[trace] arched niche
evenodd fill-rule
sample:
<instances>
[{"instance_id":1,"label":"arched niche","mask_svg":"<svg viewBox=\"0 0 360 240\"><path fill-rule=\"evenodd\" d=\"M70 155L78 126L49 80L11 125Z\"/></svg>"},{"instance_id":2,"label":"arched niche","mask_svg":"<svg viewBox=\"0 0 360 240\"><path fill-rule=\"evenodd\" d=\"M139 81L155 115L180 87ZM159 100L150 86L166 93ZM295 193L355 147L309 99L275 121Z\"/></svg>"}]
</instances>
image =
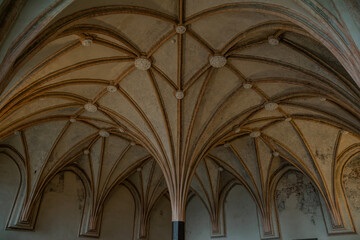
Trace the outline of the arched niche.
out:
<instances>
[{"instance_id":1,"label":"arched niche","mask_svg":"<svg viewBox=\"0 0 360 240\"><path fill-rule=\"evenodd\" d=\"M170 239L171 237L171 228L172 230L171 221L171 204L169 200L166 196L167 195L163 195L157 202L153 208L151 214L149 224L149 240L166 239Z\"/></svg>"},{"instance_id":2,"label":"arched niche","mask_svg":"<svg viewBox=\"0 0 360 240\"><path fill-rule=\"evenodd\" d=\"M134 235L135 219L135 203L133 198L129 190L125 187L121 185L117 185L111 192L104 203L104 207L101 222L100 237L97 239L106 240L117 239L132 240Z\"/></svg>"},{"instance_id":3,"label":"arched niche","mask_svg":"<svg viewBox=\"0 0 360 240\"><path fill-rule=\"evenodd\" d=\"M301 239L305 238L314 239L324 239L347 240L355 239L358 237L351 234L339 236L329 234L326 227L328 215L324 202L317 189L309 178L297 170L289 170L283 174L276 185L274 195L274 202L278 217L281 239Z\"/></svg>"},{"instance_id":4,"label":"arched niche","mask_svg":"<svg viewBox=\"0 0 360 240\"><path fill-rule=\"evenodd\" d=\"M274 195L276 208L278 213L278 217L280 225L281 236L285 239L302 238L314 238L326 235L326 229L324 224L323 217L319 195L316 189L308 178L298 171L290 170L281 177L276 187Z\"/></svg>"},{"instance_id":5,"label":"arched niche","mask_svg":"<svg viewBox=\"0 0 360 240\"><path fill-rule=\"evenodd\" d=\"M7 224L8 217L13 206L14 200L17 196L21 180L21 176L18 167L14 161L8 155L4 153L0 153L0 228L4 230ZM4 232L0 232L0 239L1 237Z\"/></svg>"},{"instance_id":6,"label":"arched niche","mask_svg":"<svg viewBox=\"0 0 360 240\"><path fill-rule=\"evenodd\" d=\"M187 203L186 212L186 219L187 219L185 227L185 239L190 240L203 240L211 238L211 222L209 214L205 206L201 200L198 196L194 195Z\"/></svg>"},{"instance_id":7,"label":"arched niche","mask_svg":"<svg viewBox=\"0 0 360 240\"><path fill-rule=\"evenodd\" d=\"M0 231L0 239L28 239L32 240L52 239L56 240L65 239L76 239L77 237L83 209L84 199L84 189L80 179L73 173L68 171L67 171L63 171L54 176L54 177L45 188L36 214L35 228L31 232L23 231ZM1 168L0 186L0 196L6 196L8 191L16 193L19 184L18 180L19 176L12 165L15 164L10 162L5 166L2 160L4 160L1 156L0 160ZM11 207L10 208L5 204L1 204L0 208L9 212L3 216L7 219L10 213ZM13 203L13 198L10 202L8 203Z\"/></svg>"},{"instance_id":8,"label":"arched niche","mask_svg":"<svg viewBox=\"0 0 360 240\"><path fill-rule=\"evenodd\" d=\"M359 229L360 221L360 165L360 155L359 153L356 155L345 164L342 174L342 185L348 204L355 226L356 229Z\"/></svg>"},{"instance_id":9,"label":"arched niche","mask_svg":"<svg viewBox=\"0 0 360 240\"><path fill-rule=\"evenodd\" d=\"M258 221L257 209L256 205L254 201L247 190L241 185L237 184L229 191L224 202L224 208L226 235L226 240L249 239L260 239Z\"/></svg>"},{"instance_id":10,"label":"arched niche","mask_svg":"<svg viewBox=\"0 0 360 240\"><path fill-rule=\"evenodd\" d=\"M222 202L223 206L218 206L223 208L224 226L224 236L218 237L211 236L212 232L210 216L205 204L198 195L194 194L192 195L187 204L186 212L187 216L186 235L186 240L194 240L221 239L231 240L244 239L260 239L258 221L257 208L253 199L250 195L247 189L245 189L241 184L232 184L229 189L223 197L224 199Z\"/></svg>"}]
</instances>

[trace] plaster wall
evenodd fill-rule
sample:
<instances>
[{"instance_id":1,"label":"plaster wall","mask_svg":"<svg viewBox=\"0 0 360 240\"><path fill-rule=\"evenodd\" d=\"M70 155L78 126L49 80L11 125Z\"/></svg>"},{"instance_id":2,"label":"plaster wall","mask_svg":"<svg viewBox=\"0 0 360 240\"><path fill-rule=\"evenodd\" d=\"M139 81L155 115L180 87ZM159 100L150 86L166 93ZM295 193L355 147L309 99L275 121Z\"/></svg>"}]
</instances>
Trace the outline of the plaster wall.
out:
<instances>
[{"instance_id":1,"label":"plaster wall","mask_svg":"<svg viewBox=\"0 0 360 240\"><path fill-rule=\"evenodd\" d=\"M257 218L256 207L252 199L246 190L241 186L235 186L229 193L225 202L225 221L226 225L225 227L226 237L215 238L218 239L235 240L244 239L260 239L259 234ZM209 215L206 209L201 201L198 197L194 197L188 204L186 212L186 240L203 240L211 239L211 225Z\"/></svg>"},{"instance_id":2,"label":"plaster wall","mask_svg":"<svg viewBox=\"0 0 360 240\"><path fill-rule=\"evenodd\" d=\"M242 239L258 239L260 238L258 226L257 213L256 206L253 200L247 191L243 186L235 186L230 192L227 197L225 204L225 225L226 237L221 239L235 240Z\"/></svg>"},{"instance_id":3,"label":"plaster wall","mask_svg":"<svg viewBox=\"0 0 360 240\"><path fill-rule=\"evenodd\" d=\"M77 237L81 220L84 201L84 190L81 182L77 176L70 172L64 172L57 175L49 184L46 188L40 207L36 225L34 232L22 231L5 231L6 222L8 218L17 189L19 182L19 175L15 164L4 155L0 155L0 239L3 240L62 240L85 239ZM129 191L124 186L119 186L111 193L105 204L103 215L100 240L120 239L131 240L133 236L133 227L135 208L133 199Z\"/></svg>"},{"instance_id":4,"label":"plaster wall","mask_svg":"<svg viewBox=\"0 0 360 240\"><path fill-rule=\"evenodd\" d=\"M360 157L358 157L353 160L348 162L345 166L343 173L343 186L345 190L347 197L351 213L352 213L352 217L355 223L357 231L359 231L360 227ZM360 240L360 235L359 238Z\"/></svg>"},{"instance_id":5,"label":"plaster wall","mask_svg":"<svg viewBox=\"0 0 360 240\"><path fill-rule=\"evenodd\" d=\"M35 232L17 231L4 231L5 227L19 183L19 175L16 165L7 156L0 154L0 239L31 240L54 239L79 239L78 233L84 201L84 190L81 182L72 172L64 172L57 175L46 188L40 208ZM356 240L360 239L359 235L327 236L318 194L308 179L299 173L292 171L283 176L276 189L276 205L278 209L281 235L282 239L295 239L316 238L320 240ZM242 186L235 186L229 193L225 202L225 209L226 237L218 238L224 240L259 239L259 233L256 207L250 196ZM111 194L105 204L103 216L100 240L121 239L128 240L133 239L135 206L132 196L124 186L118 186ZM211 239L211 225L209 215L201 200L194 196L187 206L186 215L186 240L206 240ZM360 159L356 159L345 166L343 183L349 200L351 212L357 229L359 229L360 215ZM162 239L171 239L171 206L169 200L163 196L156 204L150 217L149 240Z\"/></svg>"},{"instance_id":6,"label":"plaster wall","mask_svg":"<svg viewBox=\"0 0 360 240\"><path fill-rule=\"evenodd\" d=\"M339 240L356 240L360 239L360 235L350 235L328 236L320 203L319 195L308 178L297 172L292 171L283 176L279 182L276 191L276 205L278 209L279 217L281 239L286 240L298 239ZM225 221L226 237L216 239L225 239L233 240L246 239L260 239L256 210L256 206L247 191L241 186L235 186L228 195L225 204ZM211 225L209 215L199 198L194 197L187 207L186 240L206 240L211 238ZM360 215L360 158L345 167L344 174L344 185L349 202L353 218L357 229L359 229Z\"/></svg>"},{"instance_id":7,"label":"plaster wall","mask_svg":"<svg viewBox=\"0 0 360 240\"><path fill-rule=\"evenodd\" d=\"M195 196L190 201L187 206L186 212L185 235L185 239L190 240L197 240L210 239L211 237L211 224L208 212L199 198Z\"/></svg>"},{"instance_id":8,"label":"plaster wall","mask_svg":"<svg viewBox=\"0 0 360 240\"><path fill-rule=\"evenodd\" d=\"M149 240L170 239L171 239L172 231L172 226L171 205L169 200L165 197L161 197L157 203L152 210L151 217L150 215L149 232Z\"/></svg>"},{"instance_id":9,"label":"plaster wall","mask_svg":"<svg viewBox=\"0 0 360 240\"><path fill-rule=\"evenodd\" d=\"M19 176L15 164L9 159L1 154L0 161L0 229L0 239L8 240L13 239L19 240L26 239L30 240L34 239L76 239L77 233L81 218L83 198L81 182L77 180L75 174L67 173L58 174L51 182L46 189L41 204L37 220L35 232L19 231L4 231L9 214L17 191L17 187L19 183Z\"/></svg>"},{"instance_id":10,"label":"plaster wall","mask_svg":"<svg viewBox=\"0 0 360 240\"><path fill-rule=\"evenodd\" d=\"M346 240L355 240L360 238L358 235L328 236L320 203L319 195L308 178L298 172L291 171L284 175L279 182L276 191L276 202L278 210L282 239L316 239L323 240L327 239ZM358 216L360 212L354 212L354 215Z\"/></svg>"}]
</instances>

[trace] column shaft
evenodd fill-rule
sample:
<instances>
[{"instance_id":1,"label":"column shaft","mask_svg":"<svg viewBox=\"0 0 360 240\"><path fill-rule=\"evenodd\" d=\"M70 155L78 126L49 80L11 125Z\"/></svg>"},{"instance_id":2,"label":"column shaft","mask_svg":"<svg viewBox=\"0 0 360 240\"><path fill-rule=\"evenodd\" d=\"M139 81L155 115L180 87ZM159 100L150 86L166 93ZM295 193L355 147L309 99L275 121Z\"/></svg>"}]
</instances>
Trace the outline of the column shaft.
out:
<instances>
[{"instance_id":1,"label":"column shaft","mask_svg":"<svg viewBox=\"0 0 360 240\"><path fill-rule=\"evenodd\" d=\"M181 221L173 221L172 224L172 240L185 240L185 222Z\"/></svg>"}]
</instances>

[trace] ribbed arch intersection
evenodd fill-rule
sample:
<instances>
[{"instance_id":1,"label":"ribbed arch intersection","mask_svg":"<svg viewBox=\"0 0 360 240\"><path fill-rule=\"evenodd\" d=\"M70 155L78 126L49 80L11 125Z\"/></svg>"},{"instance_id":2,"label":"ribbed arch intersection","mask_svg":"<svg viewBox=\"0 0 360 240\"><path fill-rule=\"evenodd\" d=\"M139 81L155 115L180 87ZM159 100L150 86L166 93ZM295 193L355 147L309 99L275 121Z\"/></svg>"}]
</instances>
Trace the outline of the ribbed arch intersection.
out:
<instances>
[{"instance_id":1,"label":"ribbed arch intersection","mask_svg":"<svg viewBox=\"0 0 360 240\"><path fill-rule=\"evenodd\" d=\"M98 236L103 203L113 187L123 182L135 197L142 211L139 216L139 237L147 234L147 223L152 207L167 185L174 221L183 221L189 188L201 197L210 213L215 237L222 235L222 205L228 190L240 181L250 193L256 203L261 221L262 239L279 236L273 201L273 191L281 173L294 168L309 177L318 190L329 217L328 232L333 233L346 233L354 231L351 215L346 213L347 203L338 187L341 178L338 172L338 161L347 151L360 143L360 91L350 65L351 40L337 17L322 9L332 21L315 21L320 15L313 16L300 8L315 6L302 3L288 3L291 9L277 4L236 2L221 4L216 1L159 1L157 6L139 3L119 5L98 6L76 1L61 13L23 50L2 80L2 95L0 101L0 134L3 143L17 150L22 159L27 184L17 205L23 207L19 216L12 215L12 228L33 228L32 217L45 186L58 172L70 167L81 175L89 190L81 231L84 236ZM154 180L142 183L143 171ZM143 184L150 184L147 189Z\"/></svg>"}]
</instances>

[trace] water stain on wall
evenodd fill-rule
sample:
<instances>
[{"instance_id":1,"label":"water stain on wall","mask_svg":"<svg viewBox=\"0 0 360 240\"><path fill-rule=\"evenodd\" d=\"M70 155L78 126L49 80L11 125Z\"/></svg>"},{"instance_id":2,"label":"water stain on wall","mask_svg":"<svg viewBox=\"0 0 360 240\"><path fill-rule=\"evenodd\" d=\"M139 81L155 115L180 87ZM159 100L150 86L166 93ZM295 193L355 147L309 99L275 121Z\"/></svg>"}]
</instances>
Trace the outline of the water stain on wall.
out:
<instances>
[{"instance_id":1,"label":"water stain on wall","mask_svg":"<svg viewBox=\"0 0 360 240\"><path fill-rule=\"evenodd\" d=\"M328 163L332 158L333 149L330 147L328 147L326 151L325 150L326 154L321 152L318 150L315 151L315 155L317 159L321 159L319 160L324 164Z\"/></svg>"},{"instance_id":2,"label":"water stain on wall","mask_svg":"<svg viewBox=\"0 0 360 240\"><path fill-rule=\"evenodd\" d=\"M45 192L50 192L63 193L64 191L64 180L65 176L63 175L66 173L62 172L58 174L51 180L46 189Z\"/></svg>"},{"instance_id":3,"label":"water stain on wall","mask_svg":"<svg viewBox=\"0 0 360 240\"><path fill-rule=\"evenodd\" d=\"M284 175L279 182L277 188L275 192L276 201L279 212L286 210L286 201L295 194L297 201L296 208L305 214L310 214L312 223L315 224L315 217L317 209L320 205L318 194L316 190L309 179L302 174L296 171L291 171Z\"/></svg>"},{"instance_id":4,"label":"water stain on wall","mask_svg":"<svg viewBox=\"0 0 360 240\"><path fill-rule=\"evenodd\" d=\"M78 210L82 211L84 205L85 199L85 194L86 194L85 190L83 186L82 180L77 176L76 175L76 179L77 183L76 186L77 186L76 190L78 203Z\"/></svg>"},{"instance_id":5,"label":"water stain on wall","mask_svg":"<svg viewBox=\"0 0 360 240\"><path fill-rule=\"evenodd\" d=\"M343 174L343 182L345 189L346 194L351 206L353 206L356 210L360 210L360 157L358 158L353 160L346 164Z\"/></svg>"}]
</instances>

